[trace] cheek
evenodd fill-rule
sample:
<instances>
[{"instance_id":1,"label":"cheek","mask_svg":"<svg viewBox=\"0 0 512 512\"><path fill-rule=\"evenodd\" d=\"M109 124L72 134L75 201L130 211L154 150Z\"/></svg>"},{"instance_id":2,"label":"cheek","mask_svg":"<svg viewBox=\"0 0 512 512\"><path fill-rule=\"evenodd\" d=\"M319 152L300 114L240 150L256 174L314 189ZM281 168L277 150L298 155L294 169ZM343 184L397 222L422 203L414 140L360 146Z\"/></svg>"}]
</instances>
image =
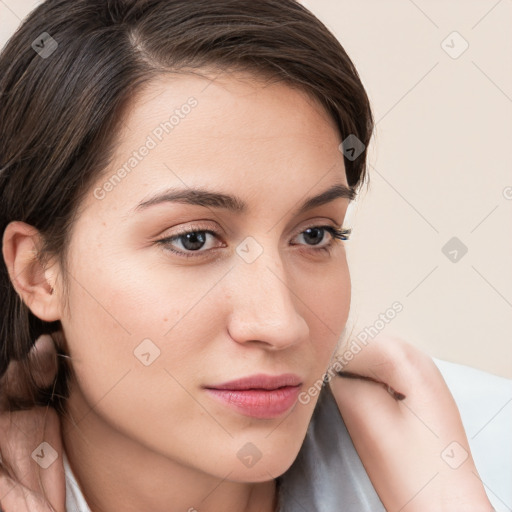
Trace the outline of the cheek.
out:
<instances>
[{"instance_id":1,"label":"cheek","mask_svg":"<svg viewBox=\"0 0 512 512\"><path fill-rule=\"evenodd\" d=\"M236 454L239 447L256 439L261 451L279 455L278 460L291 462L303 439L314 403L299 404L295 413L269 439L267 430L254 430L254 424L238 418L235 440L226 437L226 432L218 424L231 425L232 416L213 417L203 408L212 406L197 389L214 366L225 365L227 350L237 351L235 344L226 345L225 330L230 306L235 309L237 305L226 299L229 277L224 278L226 268L201 267L187 268L169 264L162 259L152 260L142 255L125 259L83 254L77 261L70 284L70 308L73 314L62 321L79 389L89 407L119 431L145 445L183 461L202 460L209 471L229 472L232 464L237 464ZM350 279L346 260L339 258L336 263L315 267L294 267L290 275L290 286L298 312L309 325L311 338L290 354L286 362L306 371L309 378L305 388L313 386L326 369L348 315L350 300ZM233 457L225 460L226 468L218 460L231 452ZM232 356L240 363L241 350ZM269 472L281 471L278 466L268 468ZM217 445L217 456L210 448ZM204 458L204 452L213 456Z\"/></svg>"},{"instance_id":2,"label":"cheek","mask_svg":"<svg viewBox=\"0 0 512 512\"><path fill-rule=\"evenodd\" d=\"M170 267L152 266L135 258L129 261L117 259L115 263L107 258L89 260L95 263L87 264L84 257L71 271L74 277L70 283L70 304L71 316L63 318L62 323L79 391L86 403L118 430L146 444L165 438L188 438L194 431L200 436L201 430L213 423L204 410L189 394L198 384L198 366L214 332L211 321L199 321L207 315L210 319L213 302L219 303L218 296L207 294L216 280L212 277L209 282L199 278L191 284L190 275L178 269L171 272ZM173 421L175 417L187 419L179 422Z\"/></svg>"},{"instance_id":3,"label":"cheek","mask_svg":"<svg viewBox=\"0 0 512 512\"><path fill-rule=\"evenodd\" d=\"M177 360L184 369L193 365L192 358L201 357L201 351L206 349L209 339L223 335L227 314L226 307L236 308L236 304L224 299L222 291L229 281L224 268L208 266L182 267L168 263L161 256L148 258L143 252L124 259L112 255L92 254L79 260L72 271L74 277L71 281L70 300L71 318L62 320L71 354L79 365L87 365L87 370L104 371L119 377L124 372L154 360L158 366L174 368ZM328 352L335 346L348 318L351 294L350 276L346 259L343 254L328 264L295 265L289 275L289 283L298 313L304 317L311 330L312 342L320 349Z\"/></svg>"},{"instance_id":4,"label":"cheek","mask_svg":"<svg viewBox=\"0 0 512 512\"><path fill-rule=\"evenodd\" d=\"M322 338L324 344L328 347L337 341L346 324L349 314L351 298L351 281L347 260L343 257L330 264L323 269L302 273L300 278L296 278L297 287L296 292L300 300L304 302L310 325L316 326L316 339Z\"/></svg>"},{"instance_id":5,"label":"cheek","mask_svg":"<svg viewBox=\"0 0 512 512\"><path fill-rule=\"evenodd\" d=\"M98 399L128 371L133 374L145 370L144 380L150 374L167 369L171 371L179 367L179 373L186 381L192 381L197 376L195 366L209 340L217 334L223 317L220 311L223 303L215 286L223 273L183 268L167 264L163 259L154 260L142 254L125 258L96 254L87 255L84 251L76 261L71 272L69 304L71 315L61 320L77 377L83 376L81 384L90 390L92 400ZM141 390L146 385L142 381Z\"/></svg>"}]
</instances>

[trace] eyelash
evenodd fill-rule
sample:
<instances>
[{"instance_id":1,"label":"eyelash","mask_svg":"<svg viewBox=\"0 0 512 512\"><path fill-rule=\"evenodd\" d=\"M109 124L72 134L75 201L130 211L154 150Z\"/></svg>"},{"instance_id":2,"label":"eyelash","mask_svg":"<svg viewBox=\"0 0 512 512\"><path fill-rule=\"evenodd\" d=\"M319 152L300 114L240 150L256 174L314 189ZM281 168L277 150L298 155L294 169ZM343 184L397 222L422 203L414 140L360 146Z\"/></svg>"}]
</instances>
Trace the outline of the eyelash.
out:
<instances>
[{"instance_id":1,"label":"eyelash","mask_svg":"<svg viewBox=\"0 0 512 512\"><path fill-rule=\"evenodd\" d=\"M171 236L157 240L156 243L164 246L165 250L169 251L181 257L188 258L201 257L201 255L209 251L197 251L185 252L177 250L172 247L170 242L174 241L188 234L195 233L208 233L216 237L217 237L217 233L211 230L198 228L193 227ZM298 234L302 234L309 229L323 229L331 234L332 238L328 245L316 248L314 246L310 246L312 251L317 253L322 251L326 253L330 253L334 246L337 240L347 241L352 231L351 229L339 229L329 225L319 225L317 226L311 226L306 228Z\"/></svg>"}]
</instances>

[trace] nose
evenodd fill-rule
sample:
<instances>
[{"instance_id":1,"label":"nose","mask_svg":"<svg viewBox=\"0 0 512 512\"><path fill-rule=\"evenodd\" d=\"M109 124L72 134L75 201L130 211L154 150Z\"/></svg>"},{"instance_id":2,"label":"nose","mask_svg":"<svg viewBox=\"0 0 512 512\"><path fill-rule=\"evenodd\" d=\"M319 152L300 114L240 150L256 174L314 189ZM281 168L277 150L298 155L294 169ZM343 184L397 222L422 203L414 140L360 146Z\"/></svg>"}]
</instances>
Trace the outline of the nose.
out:
<instances>
[{"instance_id":1,"label":"nose","mask_svg":"<svg viewBox=\"0 0 512 512\"><path fill-rule=\"evenodd\" d=\"M259 343L264 345L266 349L281 350L300 343L307 339L310 334L308 324L299 311L307 311L307 307L304 303L304 298L295 294L278 256L272 258L265 251L257 260L249 264L241 261L230 274L230 291L231 311L228 323L228 332L237 343Z\"/></svg>"}]
</instances>

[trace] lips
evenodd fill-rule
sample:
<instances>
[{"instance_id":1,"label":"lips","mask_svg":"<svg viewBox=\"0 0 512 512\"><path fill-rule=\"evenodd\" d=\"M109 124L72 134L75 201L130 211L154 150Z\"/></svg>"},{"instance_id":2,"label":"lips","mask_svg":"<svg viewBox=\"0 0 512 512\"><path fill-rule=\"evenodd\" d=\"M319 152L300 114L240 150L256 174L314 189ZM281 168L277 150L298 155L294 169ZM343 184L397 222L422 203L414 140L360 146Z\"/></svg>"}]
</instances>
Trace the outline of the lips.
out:
<instances>
[{"instance_id":1,"label":"lips","mask_svg":"<svg viewBox=\"0 0 512 512\"><path fill-rule=\"evenodd\" d=\"M283 387L291 386L292 387L302 384L300 377L294 374L288 373L275 376L271 376L264 374L258 374L242 378L219 384L204 386L208 389L229 390L247 390L251 389L270 390L274 390Z\"/></svg>"},{"instance_id":2,"label":"lips","mask_svg":"<svg viewBox=\"0 0 512 512\"><path fill-rule=\"evenodd\" d=\"M284 374L277 376L270 376L261 374L210 386L205 386L206 391L211 397L243 415L259 419L271 419L279 417L291 408L297 401L298 395L302 386L302 380L295 374Z\"/></svg>"}]
</instances>

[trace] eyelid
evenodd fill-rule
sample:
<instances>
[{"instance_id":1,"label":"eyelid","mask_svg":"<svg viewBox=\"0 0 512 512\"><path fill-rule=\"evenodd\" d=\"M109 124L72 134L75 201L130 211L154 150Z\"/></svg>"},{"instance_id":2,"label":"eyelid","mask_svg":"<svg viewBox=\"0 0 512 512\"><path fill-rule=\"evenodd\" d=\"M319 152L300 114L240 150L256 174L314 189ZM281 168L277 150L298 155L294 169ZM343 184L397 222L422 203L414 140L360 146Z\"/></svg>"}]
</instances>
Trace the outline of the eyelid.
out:
<instances>
[{"instance_id":1,"label":"eyelid","mask_svg":"<svg viewBox=\"0 0 512 512\"><path fill-rule=\"evenodd\" d=\"M212 228L211 225L200 224L201 221L195 221L199 224L192 223L192 224L160 237L158 238L161 240L180 236L192 232L207 232L217 237L220 235L226 236L226 232L221 228L219 228L221 232L219 233L216 228ZM326 226L325 219L310 220L305 226L298 228L293 236L294 237L300 234L304 231L310 228ZM331 226L337 230L343 230L343 223L339 223L331 218L327 218L334 224Z\"/></svg>"},{"instance_id":2,"label":"eyelid","mask_svg":"<svg viewBox=\"0 0 512 512\"><path fill-rule=\"evenodd\" d=\"M305 226L301 226L292 237L293 239L302 234L307 230L311 228L322 228L330 234L331 238L330 242L319 247L300 244L292 244L303 246L307 251L308 246L312 252L324 250L329 250L336 242L336 240L348 240L352 230L350 229L345 229L332 219L328 219L335 225L330 225L318 219L315 221L311 221ZM219 241L219 233L214 229L194 224L183 228L175 233L171 233L156 240L155 243L164 245L173 239L177 239L189 233L194 233L201 232L210 234ZM200 258L201 256L209 253L215 249L224 248L226 244L205 250L191 251L176 250L167 248L167 250L185 258Z\"/></svg>"},{"instance_id":3,"label":"eyelid","mask_svg":"<svg viewBox=\"0 0 512 512\"><path fill-rule=\"evenodd\" d=\"M313 221L312 221L304 227L300 228L297 234L301 234L304 230L315 227L324 227L328 225L325 221L326 220L315 220ZM336 229L341 230L343 225L336 222L332 219L327 219L333 223L332 227Z\"/></svg>"},{"instance_id":4,"label":"eyelid","mask_svg":"<svg viewBox=\"0 0 512 512\"><path fill-rule=\"evenodd\" d=\"M202 221L196 221L184 227L178 227L174 229L171 233L168 229L164 231L165 235L158 236L161 239L167 239L180 236L192 232L207 232L218 237L219 236L226 236L225 231L217 225L214 227L210 224L201 224Z\"/></svg>"}]
</instances>

